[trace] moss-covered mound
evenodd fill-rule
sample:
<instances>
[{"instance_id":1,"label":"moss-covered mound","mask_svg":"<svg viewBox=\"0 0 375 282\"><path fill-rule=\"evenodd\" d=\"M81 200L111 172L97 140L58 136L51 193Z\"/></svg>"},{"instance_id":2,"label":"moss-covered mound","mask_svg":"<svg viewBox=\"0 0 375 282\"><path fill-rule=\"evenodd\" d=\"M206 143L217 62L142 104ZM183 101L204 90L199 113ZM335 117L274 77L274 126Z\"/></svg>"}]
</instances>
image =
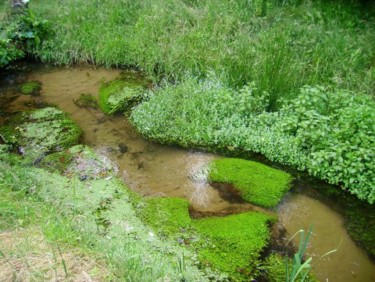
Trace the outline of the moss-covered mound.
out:
<instances>
[{"instance_id":1,"label":"moss-covered mound","mask_svg":"<svg viewBox=\"0 0 375 282\"><path fill-rule=\"evenodd\" d=\"M122 77L122 78L114 80L102 85L99 91L99 105L102 111L107 114L112 114L121 111L125 111L137 103L141 101L144 90L144 86L142 83L135 80L127 79Z\"/></svg>"},{"instance_id":2,"label":"moss-covered mound","mask_svg":"<svg viewBox=\"0 0 375 282\"><path fill-rule=\"evenodd\" d=\"M188 212L188 203L186 200L174 198L153 198L147 200L139 210L140 217L154 229L157 233L171 237L190 248L194 249L198 254L200 262L203 266L212 268L228 275L232 281L248 281L252 276L256 274L256 266L259 262L260 254L270 239L269 225L276 219L272 216L256 212L250 212L222 217L216 217L200 219L191 219Z\"/></svg>"},{"instance_id":3,"label":"moss-covered mound","mask_svg":"<svg viewBox=\"0 0 375 282\"><path fill-rule=\"evenodd\" d=\"M189 203L185 200L178 198L151 198L146 200L143 204L142 211L139 215L143 221L152 227L160 234L169 236L177 233L175 232L181 232L181 230L189 227L191 223L191 219L189 215L188 209Z\"/></svg>"},{"instance_id":4,"label":"moss-covered mound","mask_svg":"<svg viewBox=\"0 0 375 282\"><path fill-rule=\"evenodd\" d=\"M201 240L205 240L203 246L198 248L199 258L202 263L226 273L231 277L233 281L251 281L256 270L257 265L259 262L261 252L268 243L270 238L269 225L274 219L270 216L262 213L254 212L241 213L243 214L232 215L225 217L217 217L194 220L193 225L195 229L201 236Z\"/></svg>"},{"instance_id":5,"label":"moss-covered mound","mask_svg":"<svg viewBox=\"0 0 375 282\"><path fill-rule=\"evenodd\" d=\"M87 146L82 145L78 145L63 151L51 154L45 157L38 165L52 172L58 172L67 175L78 175L80 180L83 180L105 178L113 176L118 172L118 166L107 157L102 155L97 154L94 150Z\"/></svg>"},{"instance_id":6,"label":"moss-covered mound","mask_svg":"<svg viewBox=\"0 0 375 282\"><path fill-rule=\"evenodd\" d=\"M34 160L46 154L63 150L63 149L68 148L78 143L82 135L82 131L76 123L72 120L63 112L57 108L50 107L21 113L8 120L4 126L0 127L0 133L6 144L12 145L15 148L23 155Z\"/></svg>"},{"instance_id":7,"label":"moss-covered mound","mask_svg":"<svg viewBox=\"0 0 375 282\"><path fill-rule=\"evenodd\" d=\"M41 83L37 81L32 81L24 83L20 86L20 92L25 95L39 95L39 93L41 89Z\"/></svg>"},{"instance_id":8,"label":"moss-covered mound","mask_svg":"<svg viewBox=\"0 0 375 282\"><path fill-rule=\"evenodd\" d=\"M269 208L277 205L283 196L289 189L292 178L289 174L256 162L239 159L234 159L229 158L211 161L209 169L209 180L212 182L217 182L231 184L239 191L243 199L254 204Z\"/></svg>"}]
</instances>

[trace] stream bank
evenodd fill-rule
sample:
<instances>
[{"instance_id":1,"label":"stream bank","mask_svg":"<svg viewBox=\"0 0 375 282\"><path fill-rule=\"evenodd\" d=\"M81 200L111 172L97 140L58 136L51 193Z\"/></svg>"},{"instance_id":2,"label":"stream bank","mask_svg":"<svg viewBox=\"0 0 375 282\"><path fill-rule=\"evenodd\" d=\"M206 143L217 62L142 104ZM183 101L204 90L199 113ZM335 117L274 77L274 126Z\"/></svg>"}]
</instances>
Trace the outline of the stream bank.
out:
<instances>
[{"instance_id":1,"label":"stream bank","mask_svg":"<svg viewBox=\"0 0 375 282\"><path fill-rule=\"evenodd\" d=\"M214 188L205 181L195 181L193 176L209 162L220 157L214 155L193 151L187 151L176 148L163 146L144 140L122 116L107 116L96 110L79 108L74 102L82 93L89 93L97 97L101 83L116 78L121 72L116 70L95 69L91 67L59 68L44 66L36 66L32 71L26 73L27 80L42 82L41 97L34 97L22 96L14 94L14 101L9 104L8 111L19 111L27 108L31 100L35 100L36 104L51 103L58 105L63 111L69 113L85 132L83 142L116 162L119 168L119 175L127 185L144 196L158 196L181 197L187 199L196 210L213 214L228 210L246 210L247 203L239 203L223 199L218 190ZM344 220L337 210L331 208L332 202L327 204L312 197L306 191L316 191L305 184L297 184L296 191L287 196L277 210L282 224L286 227L290 236L297 230L301 228L307 229L310 224L314 224L314 236L309 253L317 258L326 252L337 247L338 242L342 241L339 251L315 266L315 270L320 280L328 279L333 281L373 281L374 266L363 251L356 246L342 226ZM340 280L336 279L338 273L342 274ZM297 191L304 190L303 194Z\"/></svg>"}]
</instances>

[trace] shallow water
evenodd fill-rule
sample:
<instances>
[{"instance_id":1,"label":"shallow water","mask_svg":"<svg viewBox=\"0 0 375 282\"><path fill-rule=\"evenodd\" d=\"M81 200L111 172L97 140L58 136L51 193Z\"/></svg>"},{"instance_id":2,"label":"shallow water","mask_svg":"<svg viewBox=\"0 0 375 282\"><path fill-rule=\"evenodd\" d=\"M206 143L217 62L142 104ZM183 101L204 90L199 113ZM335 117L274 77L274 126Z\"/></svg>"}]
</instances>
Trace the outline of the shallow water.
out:
<instances>
[{"instance_id":1,"label":"shallow water","mask_svg":"<svg viewBox=\"0 0 375 282\"><path fill-rule=\"evenodd\" d=\"M129 187L145 196L165 195L185 198L189 200L195 210L205 213L216 213L252 209L252 205L232 199L223 198L218 189L212 187L204 181L204 177L196 178L195 174L203 169L209 161L219 157L212 154L185 150L159 145L145 140L137 133L123 116L109 117L97 110L92 109L80 108L73 102L82 93L88 93L97 97L101 83L114 79L121 73L117 70L96 69L92 67L58 68L43 66L38 66L26 76L28 80L37 80L42 82L41 98L33 98L21 96L10 105L8 109L16 111L23 108L28 99L40 99L57 105L66 112L70 113L85 132L84 143L95 148L102 154L108 156L117 163L120 169L119 175ZM334 203L323 203L308 193L290 193L278 208L278 212L281 224L287 229L289 236L302 228L307 230L313 224L313 236L308 251L313 258L315 272L321 281L357 281L365 282L375 281L375 266L368 258L364 251L357 247L348 235L343 225L343 217L331 207ZM339 251L319 260L323 254L340 246ZM310 191L305 186L303 191Z\"/></svg>"}]
</instances>

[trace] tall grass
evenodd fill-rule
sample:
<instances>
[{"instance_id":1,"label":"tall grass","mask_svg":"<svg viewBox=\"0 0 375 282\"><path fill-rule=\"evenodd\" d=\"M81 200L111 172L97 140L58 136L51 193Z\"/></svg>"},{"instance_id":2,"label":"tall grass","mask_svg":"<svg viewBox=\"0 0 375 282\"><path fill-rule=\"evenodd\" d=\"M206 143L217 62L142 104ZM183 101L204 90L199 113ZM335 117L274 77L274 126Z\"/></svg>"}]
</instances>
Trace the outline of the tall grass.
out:
<instances>
[{"instance_id":1,"label":"tall grass","mask_svg":"<svg viewBox=\"0 0 375 282\"><path fill-rule=\"evenodd\" d=\"M52 19L56 34L44 43L37 53L43 61L62 63L85 61L108 66L131 66L139 68L156 79L167 77L173 81L188 73L195 76L204 77L211 72L222 75L230 86L238 87L255 80L260 90L270 93L271 97L270 109L277 109L279 97L293 96L297 89L306 84L327 84L374 95L375 83L374 59L375 25L374 16L355 1L291 1L296 3L285 3L290 1L266 1L258 1L182 0L132 1L126 0L106 1L59 1L55 0L47 1L33 0L31 6L40 16Z\"/></svg>"}]
</instances>

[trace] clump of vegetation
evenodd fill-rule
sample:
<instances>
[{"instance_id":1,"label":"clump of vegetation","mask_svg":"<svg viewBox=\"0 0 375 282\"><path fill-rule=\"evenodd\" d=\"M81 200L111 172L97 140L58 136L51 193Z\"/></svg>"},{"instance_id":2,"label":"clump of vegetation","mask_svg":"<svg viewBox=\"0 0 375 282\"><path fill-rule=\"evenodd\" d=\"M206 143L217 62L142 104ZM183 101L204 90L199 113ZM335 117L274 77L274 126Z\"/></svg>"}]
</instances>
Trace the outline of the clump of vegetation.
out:
<instances>
[{"instance_id":1,"label":"clump of vegetation","mask_svg":"<svg viewBox=\"0 0 375 282\"><path fill-rule=\"evenodd\" d=\"M41 88L41 83L37 81L32 81L24 83L20 86L20 90L22 94L27 95L32 95L34 96L39 95Z\"/></svg>"},{"instance_id":2,"label":"clump of vegetation","mask_svg":"<svg viewBox=\"0 0 375 282\"><path fill-rule=\"evenodd\" d=\"M267 245L270 239L269 224L274 221L274 218L265 214L254 212L250 212L222 217L216 217L194 220L193 225L203 240L202 245L198 248L199 258L203 265L207 265L228 274L234 281L245 281L250 280L256 276L257 265L259 262L261 252Z\"/></svg>"},{"instance_id":3,"label":"clump of vegetation","mask_svg":"<svg viewBox=\"0 0 375 282\"><path fill-rule=\"evenodd\" d=\"M99 155L92 149L83 145L77 145L60 152L56 152L45 157L38 163L38 167L42 167L49 171L67 175L77 175L81 181L85 180L109 177L115 176L118 171L118 166L105 156Z\"/></svg>"},{"instance_id":4,"label":"clump of vegetation","mask_svg":"<svg viewBox=\"0 0 375 282\"><path fill-rule=\"evenodd\" d=\"M93 95L89 94L82 93L77 100L74 100L74 102L77 106L85 108L91 108L96 109L99 107L97 101Z\"/></svg>"},{"instance_id":5,"label":"clump of vegetation","mask_svg":"<svg viewBox=\"0 0 375 282\"><path fill-rule=\"evenodd\" d=\"M6 16L0 23L0 69L6 66L12 61L23 58L27 55L34 55L37 48L39 48L42 42L51 32L50 26L48 20L42 20L35 15L30 9L24 9L19 13Z\"/></svg>"},{"instance_id":6,"label":"clump of vegetation","mask_svg":"<svg viewBox=\"0 0 375 282\"><path fill-rule=\"evenodd\" d=\"M288 268L292 268L292 261L288 258L286 263L286 260L286 259L277 254L271 254L271 255L267 257L264 264L265 276L267 277L267 281L274 282L286 281L290 281L292 280L287 280L286 265L287 262L288 264ZM309 272L305 279L301 281L310 282L317 282L318 280ZM294 280L296 281L300 281L300 280Z\"/></svg>"},{"instance_id":7,"label":"clump of vegetation","mask_svg":"<svg viewBox=\"0 0 375 282\"><path fill-rule=\"evenodd\" d=\"M289 190L292 177L288 174L279 170L271 168L265 165L255 162L239 159L219 159L211 162L209 166L209 174L208 179L212 182L217 182L231 184L235 189L239 191L242 198L251 203L268 208L274 207L278 204L285 193Z\"/></svg>"},{"instance_id":8,"label":"clump of vegetation","mask_svg":"<svg viewBox=\"0 0 375 282\"><path fill-rule=\"evenodd\" d=\"M82 131L76 123L70 119L67 115L57 108L50 107L21 113L9 119L5 125L0 128L0 132L6 144L12 145L14 147L23 155L28 157L34 161L45 154L62 150L70 147L78 143L82 135Z\"/></svg>"},{"instance_id":9,"label":"clump of vegetation","mask_svg":"<svg viewBox=\"0 0 375 282\"><path fill-rule=\"evenodd\" d=\"M237 91L220 83L220 80L214 77L208 80L186 79L176 86L165 85L152 93L149 100L136 107L131 116L133 125L147 138L163 143L180 145L186 147L202 147L227 153L240 152L254 152L262 154L272 161L307 171L312 175L342 187L358 197L371 203L375 202L375 188L373 180L375 176L375 168L371 158L374 154L375 134L375 101L368 96L355 94L345 90L328 88L318 86L301 88L296 98L283 104L278 112L267 112L267 95L261 94L255 84L249 85Z\"/></svg>"},{"instance_id":10,"label":"clump of vegetation","mask_svg":"<svg viewBox=\"0 0 375 282\"><path fill-rule=\"evenodd\" d=\"M144 201L141 205L142 209L139 214L141 219L146 223L158 231L160 235L169 236L180 234L182 230L189 228L191 221L188 210L189 204L186 200L178 198L149 198Z\"/></svg>"},{"instance_id":11,"label":"clump of vegetation","mask_svg":"<svg viewBox=\"0 0 375 282\"><path fill-rule=\"evenodd\" d=\"M142 100L146 85L146 81L140 78L124 73L121 77L117 79L104 84L100 87L99 94L99 105L102 111L107 114L112 114L120 111L124 112L128 110L132 107L137 104Z\"/></svg>"},{"instance_id":12,"label":"clump of vegetation","mask_svg":"<svg viewBox=\"0 0 375 282\"><path fill-rule=\"evenodd\" d=\"M195 250L198 254L200 264L204 267L208 267L221 272L229 276L233 281L242 281L258 275L257 270L257 264L259 263L261 251L265 248L268 243L270 238L269 225L276 220L274 217L266 214L255 212L251 212L223 217L216 217L200 219L191 219L188 210L188 203L186 200L174 198L151 198L140 204L140 208L139 213L141 218L155 230L159 234L173 239L184 245L189 249Z\"/></svg>"}]
</instances>

